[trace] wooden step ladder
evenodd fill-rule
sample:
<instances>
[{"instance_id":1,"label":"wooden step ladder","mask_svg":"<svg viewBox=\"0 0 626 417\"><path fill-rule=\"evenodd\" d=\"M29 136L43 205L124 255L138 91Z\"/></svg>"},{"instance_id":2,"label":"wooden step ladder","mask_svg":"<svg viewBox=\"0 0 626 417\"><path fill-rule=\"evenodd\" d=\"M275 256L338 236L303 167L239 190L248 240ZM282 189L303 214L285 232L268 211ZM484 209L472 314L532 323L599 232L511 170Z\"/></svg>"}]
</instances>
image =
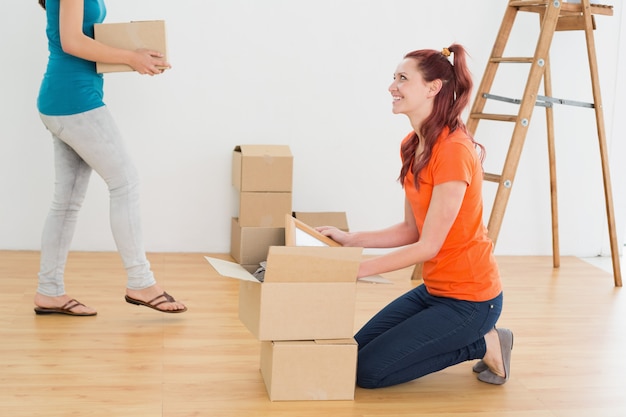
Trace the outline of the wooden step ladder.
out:
<instances>
[{"instance_id":1,"label":"wooden step ladder","mask_svg":"<svg viewBox=\"0 0 626 417\"><path fill-rule=\"evenodd\" d=\"M484 180L498 183L497 189L488 225L489 237L496 243L515 176L533 110L537 106L545 106L546 116L551 198L553 250L553 263L555 268L560 266L559 252L553 111L553 104L567 104L593 108L595 113L603 176L604 190L615 286L622 287L619 253L616 234L603 113L593 31L595 27L595 15L613 15L613 6L590 4L590 0L583 0L579 3L569 3L558 0L509 0L501 25L467 122L468 129L474 136L480 120L486 120L515 123L501 174L484 173ZM585 32L593 95L593 103L584 103L553 98L550 73L549 54L554 32L563 30L580 30ZM533 57L505 57L503 54L517 16L519 12L538 14L541 27ZM512 99L495 95L490 93L499 66L504 63L531 65L522 99ZM513 115L483 113L487 100L495 100L519 104L518 113ZM544 96L538 94L543 79Z\"/></svg>"}]
</instances>

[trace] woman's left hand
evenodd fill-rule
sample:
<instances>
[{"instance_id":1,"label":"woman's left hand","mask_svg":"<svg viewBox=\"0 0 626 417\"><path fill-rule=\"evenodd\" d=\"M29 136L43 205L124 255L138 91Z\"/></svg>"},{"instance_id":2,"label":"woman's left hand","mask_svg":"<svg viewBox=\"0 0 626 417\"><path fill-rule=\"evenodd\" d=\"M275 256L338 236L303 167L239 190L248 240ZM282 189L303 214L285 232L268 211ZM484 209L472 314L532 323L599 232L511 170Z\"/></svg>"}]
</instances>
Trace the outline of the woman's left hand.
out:
<instances>
[{"instance_id":1,"label":"woman's left hand","mask_svg":"<svg viewBox=\"0 0 626 417\"><path fill-rule=\"evenodd\" d=\"M171 65L163 58L163 54L157 51L145 49L137 49L134 53L130 63L129 64L134 70L141 74L145 74L151 76L163 73L165 69L171 68Z\"/></svg>"}]
</instances>

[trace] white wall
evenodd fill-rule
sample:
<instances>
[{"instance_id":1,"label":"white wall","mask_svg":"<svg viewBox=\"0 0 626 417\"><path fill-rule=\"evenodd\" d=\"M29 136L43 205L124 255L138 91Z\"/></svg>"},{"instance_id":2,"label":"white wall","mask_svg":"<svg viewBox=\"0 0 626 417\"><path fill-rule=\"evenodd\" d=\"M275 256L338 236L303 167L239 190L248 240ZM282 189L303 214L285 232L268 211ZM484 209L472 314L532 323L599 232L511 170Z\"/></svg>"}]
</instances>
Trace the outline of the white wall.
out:
<instances>
[{"instance_id":1,"label":"white wall","mask_svg":"<svg viewBox=\"0 0 626 417\"><path fill-rule=\"evenodd\" d=\"M403 193L396 181L399 169L398 143L410 128L406 118L390 114L391 99L387 91L393 70L405 52L422 48L438 49L455 42L463 43L471 54L470 66L478 84L506 6L504 0L419 2L410 0L314 0L221 0L142 1L108 0L108 22L151 19L166 19L172 70L153 78L126 73L106 75L105 99L126 137L142 178L142 207L147 251L228 252L230 216L235 215L236 196L230 184L231 151L235 145L249 143L289 144L294 155L294 209L301 211L346 211L352 230L384 227L402 218ZM0 249L38 249L41 229L52 195L53 173L51 141L36 112L35 99L47 57L44 14L33 0L9 0L11 4L0 16L2 60L0 113L3 127L0 148ZM592 256L609 251L593 111L559 106L556 110L562 255ZM498 242L498 254L551 254L551 244L545 138L541 114L536 111ZM617 2L614 17L598 17L597 45L611 155L614 195L620 239L623 243L626 186L625 147L618 124L626 111L624 79L616 76L626 65L618 45L625 45L621 2ZM552 52L555 97L591 101L583 37L558 33ZM108 196L103 181L94 174L73 244L73 250L115 250L108 224ZM506 139L501 128L480 130L478 140L489 148L487 168L498 160L498 139ZM533 44L537 21L523 18L518 40L510 44L523 49ZM523 77L509 78L499 84L504 90L523 85Z\"/></svg>"}]
</instances>

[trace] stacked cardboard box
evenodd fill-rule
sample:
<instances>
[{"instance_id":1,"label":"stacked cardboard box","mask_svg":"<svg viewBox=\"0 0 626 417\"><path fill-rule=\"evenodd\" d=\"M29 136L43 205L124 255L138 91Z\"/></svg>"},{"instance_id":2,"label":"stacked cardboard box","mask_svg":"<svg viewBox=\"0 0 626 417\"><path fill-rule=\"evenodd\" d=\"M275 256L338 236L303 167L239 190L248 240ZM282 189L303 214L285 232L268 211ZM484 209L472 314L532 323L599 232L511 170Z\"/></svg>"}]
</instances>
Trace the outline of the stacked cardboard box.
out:
<instances>
[{"instance_id":1,"label":"stacked cardboard box","mask_svg":"<svg viewBox=\"0 0 626 417\"><path fill-rule=\"evenodd\" d=\"M356 277L362 253L362 248L320 245L316 246L273 246L269 248L264 279L261 283L240 265L217 259L207 258L220 275L241 278L239 293L239 319L261 343L260 370L271 401L300 400L354 400L357 353L357 344L353 337L356 295ZM294 227L286 224L286 233L294 233ZM286 236L286 241L296 241L290 236Z\"/></svg>"},{"instance_id":2,"label":"stacked cardboard box","mask_svg":"<svg viewBox=\"0 0 626 417\"><path fill-rule=\"evenodd\" d=\"M238 216L231 220L231 256L249 271L254 271L262 261L267 260L268 247L284 245L284 216L292 211L292 196L293 158L288 145L241 145L234 148L232 166L232 184L238 192Z\"/></svg>"},{"instance_id":3,"label":"stacked cardboard box","mask_svg":"<svg viewBox=\"0 0 626 417\"><path fill-rule=\"evenodd\" d=\"M240 145L233 150L232 183L238 193L238 216L231 220L231 255L238 264L207 258L221 275L241 279L239 293L239 319L261 343L260 368L270 400L353 400L355 387L357 346L353 336L356 293L356 277L361 257L362 248L346 248L339 246L285 246L285 241L296 241L286 233L294 233L295 217L319 225L335 225L347 231L345 213L292 213L292 182L293 158L287 145ZM266 261L263 283L252 275L262 261Z\"/></svg>"},{"instance_id":4,"label":"stacked cardboard box","mask_svg":"<svg viewBox=\"0 0 626 417\"><path fill-rule=\"evenodd\" d=\"M317 233L311 226L286 216L285 239L288 245L284 249L289 263L294 263L286 270L282 264L268 261L265 282L280 281L281 277L288 277L293 294L285 305L286 309L282 313L289 311L289 316L280 332L269 334L264 338L261 332L256 336L262 341L261 354L261 370L270 399L275 400L352 400L354 395L357 355L357 344L353 337L356 291L356 277L363 249L343 247L322 236L316 237ZM317 241L311 246L302 246L302 233L308 237L304 242L311 242L311 238ZM313 213L311 220L315 218L326 224L328 219L319 218L317 213ZM272 248L272 258L280 253ZM296 282L307 287L297 289Z\"/></svg>"}]
</instances>

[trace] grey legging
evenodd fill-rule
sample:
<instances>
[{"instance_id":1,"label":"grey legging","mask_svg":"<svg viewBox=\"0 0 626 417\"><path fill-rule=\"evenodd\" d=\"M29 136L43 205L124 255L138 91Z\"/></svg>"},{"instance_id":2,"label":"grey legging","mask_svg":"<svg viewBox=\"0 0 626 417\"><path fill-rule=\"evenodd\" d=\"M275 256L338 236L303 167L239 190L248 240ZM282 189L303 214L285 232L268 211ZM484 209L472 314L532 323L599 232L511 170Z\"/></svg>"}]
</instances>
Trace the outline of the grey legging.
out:
<instances>
[{"instance_id":1,"label":"grey legging","mask_svg":"<svg viewBox=\"0 0 626 417\"><path fill-rule=\"evenodd\" d=\"M63 276L71 241L74 233L78 214L84 199L92 170L96 171L105 181L110 194L110 222L113 236L128 277L127 287L136 290L148 287L156 283L144 250L140 218L138 175L118 129L107 108L103 106L86 112L65 116L54 116L40 115L44 125L53 135L56 180L53 201L43 229L38 292L47 296L59 296L65 293Z\"/></svg>"}]
</instances>

